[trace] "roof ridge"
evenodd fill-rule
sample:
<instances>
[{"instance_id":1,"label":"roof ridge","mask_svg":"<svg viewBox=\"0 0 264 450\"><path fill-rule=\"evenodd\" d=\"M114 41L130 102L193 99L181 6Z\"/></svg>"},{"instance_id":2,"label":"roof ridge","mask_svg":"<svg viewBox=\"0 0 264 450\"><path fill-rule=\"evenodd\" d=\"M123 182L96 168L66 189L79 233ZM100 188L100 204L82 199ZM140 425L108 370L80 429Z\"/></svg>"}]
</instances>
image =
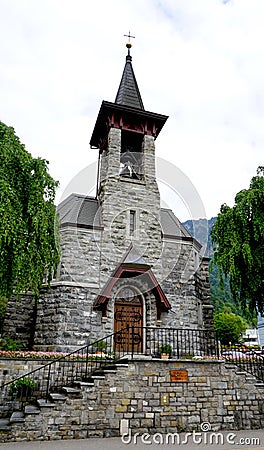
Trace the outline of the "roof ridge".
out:
<instances>
[{"instance_id":1,"label":"roof ridge","mask_svg":"<svg viewBox=\"0 0 264 450\"><path fill-rule=\"evenodd\" d=\"M61 208L62 207L70 201L70 199L76 197L86 199L93 201L98 202L98 199L96 197L88 196L84 194L72 193L71 193L57 205L57 208Z\"/></svg>"}]
</instances>

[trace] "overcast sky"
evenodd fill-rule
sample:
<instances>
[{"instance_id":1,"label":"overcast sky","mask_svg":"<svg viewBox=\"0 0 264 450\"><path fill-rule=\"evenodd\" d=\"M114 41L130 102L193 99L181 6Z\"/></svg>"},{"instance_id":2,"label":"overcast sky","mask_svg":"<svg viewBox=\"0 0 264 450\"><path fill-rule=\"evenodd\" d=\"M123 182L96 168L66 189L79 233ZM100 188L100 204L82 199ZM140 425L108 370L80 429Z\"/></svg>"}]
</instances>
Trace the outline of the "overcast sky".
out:
<instances>
[{"instance_id":1,"label":"overcast sky","mask_svg":"<svg viewBox=\"0 0 264 450\"><path fill-rule=\"evenodd\" d=\"M56 202L68 191L73 181L97 160L97 151L90 149L89 142L102 100L114 101L124 66L126 52L124 35L130 30L134 37L132 50L133 66L146 111L168 115L169 118L156 142L157 156L166 160L174 167L176 176L180 173L200 196L207 218L217 215L223 202L233 206L235 194L243 188L247 188L259 165L263 165L264 129L264 0L97 0L0 0L0 121L14 127L17 134L33 156L40 156L49 160L50 174L61 183ZM189 219L190 211L180 209L161 183L161 191L170 207L174 208L181 220ZM82 189L83 193L89 193L91 182L90 178Z\"/></svg>"}]
</instances>

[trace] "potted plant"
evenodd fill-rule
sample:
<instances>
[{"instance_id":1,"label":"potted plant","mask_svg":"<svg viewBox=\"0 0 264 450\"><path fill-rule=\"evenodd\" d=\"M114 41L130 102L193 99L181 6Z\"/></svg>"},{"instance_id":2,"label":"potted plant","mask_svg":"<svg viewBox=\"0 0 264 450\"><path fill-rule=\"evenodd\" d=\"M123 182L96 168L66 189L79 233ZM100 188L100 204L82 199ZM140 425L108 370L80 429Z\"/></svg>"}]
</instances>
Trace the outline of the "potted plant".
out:
<instances>
[{"instance_id":1,"label":"potted plant","mask_svg":"<svg viewBox=\"0 0 264 450\"><path fill-rule=\"evenodd\" d=\"M172 346L168 343L164 343L159 346L159 352L161 356L162 359L168 359L170 356L172 352Z\"/></svg>"},{"instance_id":2,"label":"potted plant","mask_svg":"<svg viewBox=\"0 0 264 450\"><path fill-rule=\"evenodd\" d=\"M27 377L23 377L16 380L10 384L9 393L11 396L19 398L27 398L31 396L32 392L36 386L36 384L32 379Z\"/></svg>"},{"instance_id":3,"label":"potted plant","mask_svg":"<svg viewBox=\"0 0 264 450\"><path fill-rule=\"evenodd\" d=\"M96 351L95 353L101 356L105 356L105 352L107 348L107 343L104 341L100 341L96 343L95 344Z\"/></svg>"}]
</instances>

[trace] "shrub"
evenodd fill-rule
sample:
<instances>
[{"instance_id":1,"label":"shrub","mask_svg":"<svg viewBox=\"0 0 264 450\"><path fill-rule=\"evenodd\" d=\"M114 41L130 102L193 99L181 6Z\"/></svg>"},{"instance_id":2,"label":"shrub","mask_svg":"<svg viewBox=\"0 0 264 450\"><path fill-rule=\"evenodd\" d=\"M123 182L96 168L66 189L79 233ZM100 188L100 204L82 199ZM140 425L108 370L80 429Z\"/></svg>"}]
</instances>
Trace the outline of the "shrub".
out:
<instances>
[{"instance_id":1,"label":"shrub","mask_svg":"<svg viewBox=\"0 0 264 450\"><path fill-rule=\"evenodd\" d=\"M21 349L21 342L18 340L12 339L8 337L3 337L5 338L0 339L0 350L9 351L16 351Z\"/></svg>"},{"instance_id":2,"label":"shrub","mask_svg":"<svg viewBox=\"0 0 264 450\"><path fill-rule=\"evenodd\" d=\"M24 395L27 396L31 394L32 390L36 387L36 384L31 378L25 377L16 380L12 383L11 384L9 390L9 395L19 397Z\"/></svg>"}]
</instances>

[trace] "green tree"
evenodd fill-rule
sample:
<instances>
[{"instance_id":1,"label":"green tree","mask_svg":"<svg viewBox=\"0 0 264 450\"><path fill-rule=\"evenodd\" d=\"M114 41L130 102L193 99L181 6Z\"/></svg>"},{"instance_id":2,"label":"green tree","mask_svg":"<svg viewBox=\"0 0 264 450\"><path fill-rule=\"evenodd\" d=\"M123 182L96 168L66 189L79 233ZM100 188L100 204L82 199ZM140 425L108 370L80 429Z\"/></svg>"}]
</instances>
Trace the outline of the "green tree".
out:
<instances>
[{"instance_id":1,"label":"green tree","mask_svg":"<svg viewBox=\"0 0 264 450\"><path fill-rule=\"evenodd\" d=\"M2 333L2 329L4 321L6 309L7 303L7 299L4 297L0 297L0 334Z\"/></svg>"},{"instance_id":2,"label":"green tree","mask_svg":"<svg viewBox=\"0 0 264 450\"><path fill-rule=\"evenodd\" d=\"M40 158L33 158L15 134L14 129L0 122L0 297L10 298L14 294L18 296L23 292L31 291L37 299L44 275L50 281L59 261L58 240L58 223L54 201L56 188L58 184L48 173L48 162Z\"/></svg>"},{"instance_id":3,"label":"green tree","mask_svg":"<svg viewBox=\"0 0 264 450\"><path fill-rule=\"evenodd\" d=\"M228 345L230 342L234 344L238 342L242 335L245 331L247 327L246 321L241 317L234 314L227 310L214 314L214 321L215 329L217 333L219 339L223 345Z\"/></svg>"},{"instance_id":4,"label":"green tree","mask_svg":"<svg viewBox=\"0 0 264 450\"><path fill-rule=\"evenodd\" d=\"M231 292L234 298L241 306L243 310L247 310L254 314L257 310L262 313L264 309L264 167L259 167L256 176L252 178L249 189L240 191L235 198L235 204L232 208L223 203L211 233L214 244L217 244L214 255L214 261L218 266L221 272L221 277L229 275Z\"/></svg>"}]
</instances>

